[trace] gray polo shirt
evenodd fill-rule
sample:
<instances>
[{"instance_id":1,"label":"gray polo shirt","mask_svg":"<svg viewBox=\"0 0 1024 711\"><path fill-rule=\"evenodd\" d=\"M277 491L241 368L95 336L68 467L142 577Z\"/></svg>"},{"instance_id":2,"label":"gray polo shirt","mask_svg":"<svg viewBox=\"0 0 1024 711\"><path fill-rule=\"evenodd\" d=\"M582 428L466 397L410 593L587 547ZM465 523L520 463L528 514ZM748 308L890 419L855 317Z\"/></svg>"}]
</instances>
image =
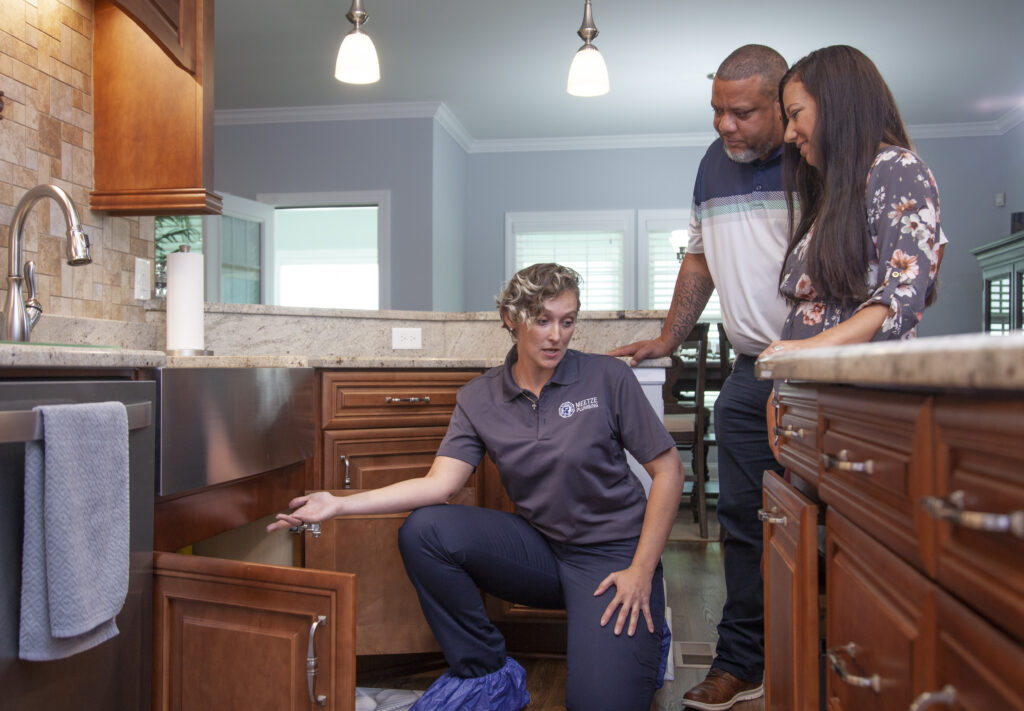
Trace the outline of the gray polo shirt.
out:
<instances>
[{"instance_id":1,"label":"gray polo shirt","mask_svg":"<svg viewBox=\"0 0 1024 711\"><path fill-rule=\"evenodd\" d=\"M568 350L535 404L533 395L518 388L510 372L518 353L513 347L502 366L494 368L466 384L458 391L456 408L438 454L476 465L489 454L518 513L550 539L576 544L599 543L639 536L647 503L643 488L627 464L625 449L643 464L675 445L628 366L615 358Z\"/></svg>"}]
</instances>

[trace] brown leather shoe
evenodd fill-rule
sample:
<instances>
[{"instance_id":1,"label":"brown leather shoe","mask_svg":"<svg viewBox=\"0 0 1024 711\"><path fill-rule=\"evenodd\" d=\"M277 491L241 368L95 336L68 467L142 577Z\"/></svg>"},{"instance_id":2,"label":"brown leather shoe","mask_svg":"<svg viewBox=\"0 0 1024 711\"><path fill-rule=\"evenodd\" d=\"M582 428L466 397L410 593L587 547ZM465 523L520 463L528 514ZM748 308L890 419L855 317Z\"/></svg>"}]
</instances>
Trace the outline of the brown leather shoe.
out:
<instances>
[{"instance_id":1,"label":"brown leather shoe","mask_svg":"<svg viewBox=\"0 0 1024 711\"><path fill-rule=\"evenodd\" d=\"M716 668L711 668L703 682L694 687L683 695L683 708L698 709L702 711L720 711L731 708L736 703L761 697L764 692L764 683L749 683L741 681L726 671Z\"/></svg>"}]
</instances>

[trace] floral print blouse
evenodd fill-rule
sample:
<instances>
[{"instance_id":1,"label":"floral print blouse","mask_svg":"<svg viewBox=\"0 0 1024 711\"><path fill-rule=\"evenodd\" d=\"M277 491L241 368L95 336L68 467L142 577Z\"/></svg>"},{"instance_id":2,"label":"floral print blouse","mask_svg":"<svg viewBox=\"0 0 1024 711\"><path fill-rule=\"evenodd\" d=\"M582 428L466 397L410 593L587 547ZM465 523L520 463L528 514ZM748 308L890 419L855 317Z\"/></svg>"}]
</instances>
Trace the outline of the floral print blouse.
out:
<instances>
[{"instance_id":1,"label":"floral print blouse","mask_svg":"<svg viewBox=\"0 0 1024 711\"><path fill-rule=\"evenodd\" d=\"M920 321L927 296L934 288L941 255L940 247L947 242L940 228L939 194L933 175L919 156L906 148L886 147L879 152L867 176L867 223L874 250L866 277L870 297L861 305L844 305L821 299L807 271L807 248L814 232L813 227L790 254L785 264L780 291L793 305L782 330L782 340L809 338L842 322L864 307L876 303L889 305L889 314L872 341L914 338L916 324Z\"/></svg>"}]
</instances>

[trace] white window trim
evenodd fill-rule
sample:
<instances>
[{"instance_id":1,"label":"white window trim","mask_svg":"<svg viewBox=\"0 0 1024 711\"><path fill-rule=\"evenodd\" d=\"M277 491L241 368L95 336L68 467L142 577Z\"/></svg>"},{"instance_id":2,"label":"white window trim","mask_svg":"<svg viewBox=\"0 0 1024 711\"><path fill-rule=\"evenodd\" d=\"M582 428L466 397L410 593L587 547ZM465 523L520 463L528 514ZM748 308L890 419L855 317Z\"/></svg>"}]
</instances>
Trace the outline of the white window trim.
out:
<instances>
[{"instance_id":1,"label":"white window trim","mask_svg":"<svg viewBox=\"0 0 1024 711\"><path fill-rule=\"evenodd\" d=\"M378 233L377 237L379 277L379 309L383 310L391 308L390 207L390 190L385 190L360 191L289 193L259 193L256 200L281 208L294 207L351 207L373 205L378 207ZM268 253L273 253L273 244L268 246Z\"/></svg>"},{"instance_id":2,"label":"white window trim","mask_svg":"<svg viewBox=\"0 0 1024 711\"><path fill-rule=\"evenodd\" d=\"M637 210L637 265L647 265L650 260L650 232L671 230L682 225L684 229L688 228L690 216L690 209L652 209L648 210ZM636 289L638 309L650 309L654 308L649 302L650 281L649 276L649 268L636 269L637 283Z\"/></svg>"},{"instance_id":3,"label":"white window trim","mask_svg":"<svg viewBox=\"0 0 1024 711\"><path fill-rule=\"evenodd\" d=\"M515 237L518 232L551 231L621 230L624 236L623 265L623 280L624 310L636 309L636 262L635 214L633 210L595 210L584 211L506 212L505 217L505 260L504 264L505 282L515 273Z\"/></svg>"}]
</instances>

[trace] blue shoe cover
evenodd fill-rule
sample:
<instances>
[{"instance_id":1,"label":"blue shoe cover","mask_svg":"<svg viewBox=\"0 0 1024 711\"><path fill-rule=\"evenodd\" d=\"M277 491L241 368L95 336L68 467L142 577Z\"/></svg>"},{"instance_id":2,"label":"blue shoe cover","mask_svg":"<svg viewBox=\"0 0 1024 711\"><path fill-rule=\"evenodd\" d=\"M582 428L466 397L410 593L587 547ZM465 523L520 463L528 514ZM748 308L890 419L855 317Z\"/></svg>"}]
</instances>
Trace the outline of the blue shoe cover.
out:
<instances>
[{"instance_id":1,"label":"blue shoe cover","mask_svg":"<svg viewBox=\"0 0 1024 711\"><path fill-rule=\"evenodd\" d=\"M522 666L508 656L503 667L496 671L480 677L462 678L447 672L431 685L409 711L519 711L530 703L530 697L526 687L526 673Z\"/></svg>"},{"instance_id":2,"label":"blue shoe cover","mask_svg":"<svg viewBox=\"0 0 1024 711\"><path fill-rule=\"evenodd\" d=\"M663 623L663 630L661 644L661 660L655 689L660 689L663 684L671 649L671 630L668 624L667 619Z\"/></svg>"}]
</instances>

